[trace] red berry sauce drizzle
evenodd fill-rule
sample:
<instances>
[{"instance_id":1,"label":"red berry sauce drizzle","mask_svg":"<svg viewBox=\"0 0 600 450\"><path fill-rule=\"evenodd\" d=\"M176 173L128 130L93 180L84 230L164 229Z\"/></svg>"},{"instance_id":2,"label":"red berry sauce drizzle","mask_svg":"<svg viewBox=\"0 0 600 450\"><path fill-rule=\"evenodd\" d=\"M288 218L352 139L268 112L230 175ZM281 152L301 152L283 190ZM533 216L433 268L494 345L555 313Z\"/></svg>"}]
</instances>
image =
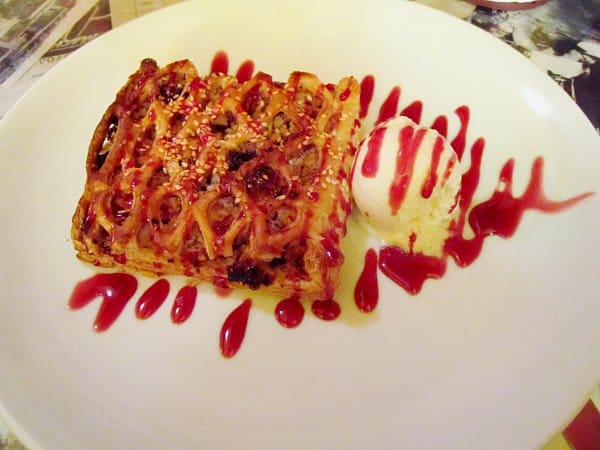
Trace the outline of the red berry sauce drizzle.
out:
<instances>
[{"instance_id":1,"label":"red berry sauce drizzle","mask_svg":"<svg viewBox=\"0 0 600 450\"><path fill-rule=\"evenodd\" d=\"M522 196L516 198L512 193L513 172L515 161L512 157L504 165L500 173L497 187L489 199L473 206L473 197L479 183L481 163L486 142L480 136L470 148L470 167L462 176L459 196L457 200L458 216L450 225L449 236L444 245L442 257L434 257L392 246L383 246L379 251L379 269L390 279L413 295L418 294L427 278L440 278L445 274L447 257L452 257L458 266L465 267L473 263L480 254L485 238L492 235L508 238L514 234L525 210L536 210L549 213L563 211L594 194L585 193L563 201L552 201L545 197L542 181L544 159L538 156L533 163L528 184ZM377 290L372 289L372 284L363 280L375 277L373 263L375 250L369 249L363 270L355 290L355 301L360 310L366 310L360 305L377 303ZM380 148L386 129L380 128L373 133L361 169L363 175L372 177L376 175L379 165ZM460 161L465 153L470 113L468 106L460 106L455 112L460 122L460 128L457 134L450 142ZM380 108L376 125L397 115L400 92L399 87L393 87ZM375 81L370 75L363 80L362 85L368 85L368 96L361 97L361 118L367 115ZM407 116L417 123L421 122L422 103L417 100L402 110L399 115ZM403 197L392 180L389 203L392 208L397 209ZM448 118L440 115L431 127L447 138ZM410 177L414 162L407 158L399 159L397 170ZM423 198L430 196L435 181L427 179L421 191ZM399 136L399 141L407 140L402 148L407 148L417 140L418 136L412 137ZM467 240L463 234L467 220L475 235ZM436 158L439 158L439 151L433 150L431 175L435 175ZM407 127L400 132L407 130L413 131Z\"/></svg>"},{"instance_id":2,"label":"red berry sauce drizzle","mask_svg":"<svg viewBox=\"0 0 600 450\"><path fill-rule=\"evenodd\" d=\"M458 266L465 267L473 263L480 253L486 237L493 235L508 238L514 234L525 211L531 209L552 213L562 211L589 197L593 193L585 193L564 201L553 201L546 198L542 189L543 158L539 157L534 161L529 182L523 195L517 198L512 195L514 159L509 159L500 172L498 186L489 199L473 206L473 197L479 183L481 163L485 145L484 138L478 138L470 148L470 168L462 175L460 195L457 202L458 216L450 225L450 235L445 244L442 257L433 257L391 246L383 246L378 253L372 249L367 249L363 268L354 290L355 303L360 312L368 313L376 309L379 295L377 276L378 268L387 277L413 295L418 294L427 278L440 278L445 274L447 257L452 257ZM78 283L75 287L68 303L70 309L80 309L99 296L103 299L94 322L94 331L101 332L107 330L119 316L136 292L138 284L134 276L123 273L101 273ZM229 314L222 325L219 342L221 354L229 359L238 352L244 339L252 300L247 298ZM135 314L138 319L148 319L163 305L170 291L169 281L160 278L142 293L135 305ZM410 118L417 123L421 122L422 102L414 101L398 113L401 90L396 86L389 93L379 109L375 126L399 114ZM297 295L282 300L276 305L274 313L276 319L284 328L295 328L302 322L305 312L303 305ZM193 312L198 290L193 286L184 286L176 293L171 310L171 320L175 325L185 322ZM379 165L379 154L384 132L376 130L361 168L364 176L376 176ZM466 139L470 115L468 106L461 106L455 112L460 121L460 129L450 143L461 160L466 149ZM341 314L340 305L331 297L311 302L311 310L316 317L329 322ZM374 95L375 79L371 74L361 81L360 106L360 119L366 118ZM211 73L228 73L229 61L226 52L220 51L214 55L210 68ZM254 62L246 59L235 73L239 82L249 81L254 71ZM440 115L431 127L447 138L448 119ZM227 296L231 290L223 280L215 280L215 293L221 297ZM401 194L391 185L390 192L390 205L396 205L403 200ZM426 199L435 183L435 179L430 179L423 185L422 194ZM463 233L467 220L475 235L470 239L463 238ZM412 171L412 163L398 164L398 170ZM434 151L432 159L439 153ZM339 256L332 253L332 259Z\"/></svg>"}]
</instances>

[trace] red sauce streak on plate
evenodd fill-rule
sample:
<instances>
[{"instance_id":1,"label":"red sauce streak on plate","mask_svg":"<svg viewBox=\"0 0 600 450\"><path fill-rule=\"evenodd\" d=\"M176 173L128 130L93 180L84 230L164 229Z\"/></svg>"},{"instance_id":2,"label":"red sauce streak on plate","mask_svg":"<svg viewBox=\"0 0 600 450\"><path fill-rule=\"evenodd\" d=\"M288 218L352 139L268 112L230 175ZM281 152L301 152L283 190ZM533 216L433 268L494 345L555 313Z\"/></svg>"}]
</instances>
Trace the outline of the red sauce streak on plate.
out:
<instances>
[{"instance_id":1,"label":"red sauce streak on plate","mask_svg":"<svg viewBox=\"0 0 600 450\"><path fill-rule=\"evenodd\" d=\"M562 211L590 197L592 193L588 192L563 201L551 201L545 196L542 185L543 165L543 158L537 157L533 163L529 182L522 196L517 198L512 195L512 187L514 164L514 159L507 160L500 173L498 186L490 198L474 206L469 215L468 222L475 235L470 239L465 239L462 234L464 223L465 212L470 204L470 199L476 187L475 178L470 180L463 177L463 183L466 187L465 192L468 201L461 205L461 219L453 234L446 242L445 251L448 255L452 256L458 265L464 267L469 265L479 256L485 238L492 235L497 235L503 238L509 238L515 233L524 212L529 209L550 213ZM476 159L476 164L471 167L478 175L481 159Z\"/></svg>"},{"instance_id":2,"label":"red sauce streak on plate","mask_svg":"<svg viewBox=\"0 0 600 450\"><path fill-rule=\"evenodd\" d=\"M227 53L223 51L218 51L214 56L211 64L210 73L220 73L227 74L229 66L229 62Z\"/></svg>"},{"instance_id":3,"label":"red sauce streak on plate","mask_svg":"<svg viewBox=\"0 0 600 450\"><path fill-rule=\"evenodd\" d=\"M432 125L431 128L435 130L441 135L445 137L447 137L448 131L448 121L446 116L440 116L435 119L435 120Z\"/></svg>"},{"instance_id":4,"label":"red sauce streak on plate","mask_svg":"<svg viewBox=\"0 0 600 450\"><path fill-rule=\"evenodd\" d=\"M254 71L254 63L250 60L245 60L240 66L236 74L237 81L240 83L243 83L251 79Z\"/></svg>"},{"instance_id":5,"label":"red sauce streak on plate","mask_svg":"<svg viewBox=\"0 0 600 450\"><path fill-rule=\"evenodd\" d=\"M375 124L381 123L395 116L397 112L400 95L400 87L394 87L390 92L380 108L378 118Z\"/></svg>"},{"instance_id":6,"label":"red sauce streak on plate","mask_svg":"<svg viewBox=\"0 0 600 450\"><path fill-rule=\"evenodd\" d=\"M190 316L195 306L197 295L197 288L194 286L184 286L177 292L171 311L171 319L173 323L178 324L185 322Z\"/></svg>"},{"instance_id":7,"label":"red sauce streak on plate","mask_svg":"<svg viewBox=\"0 0 600 450\"><path fill-rule=\"evenodd\" d=\"M103 300L94 322L94 330L98 332L104 331L110 327L119 316L127 303L135 293L137 286L137 281L135 277L131 275L123 273L116 273L104 274L99 274L80 282L75 286L68 303L69 308L74 310L81 309L97 297L102 297Z\"/></svg>"},{"instance_id":8,"label":"red sauce streak on plate","mask_svg":"<svg viewBox=\"0 0 600 450\"><path fill-rule=\"evenodd\" d=\"M360 84L360 109L359 118L363 119L367 116L370 104L372 100L374 92L375 83L375 79L372 75L368 75L363 78Z\"/></svg>"},{"instance_id":9,"label":"red sauce streak on plate","mask_svg":"<svg viewBox=\"0 0 600 450\"><path fill-rule=\"evenodd\" d=\"M460 161L461 160L466 146L466 136L470 118L470 109L466 106L461 106L454 111L459 118L460 122L460 128L455 138L451 141L451 145L454 149Z\"/></svg>"},{"instance_id":10,"label":"red sauce streak on plate","mask_svg":"<svg viewBox=\"0 0 600 450\"><path fill-rule=\"evenodd\" d=\"M228 315L222 326L220 334L220 350L222 355L227 358L233 357L239 350L244 339L246 331L249 313L252 301L250 299L246 299Z\"/></svg>"},{"instance_id":11,"label":"red sauce streak on plate","mask_svg":"<svg viewBox=\"0 0 600 450\"><path fill-rule=\"evenodd\" d=\"M311 306L311 310L315 316L322 320L329 321L337 319L341 313L341 309L339 304L335 300L332 299L328 300L314 300Z\"/></svg>"},{"instance_id":12,"label":"red sauce streak on plate","mask_svg":"<svg viewBox=\"0 0 600 450\"><path fill-rule=\"evenodd\" d=\"M444 275L446 268L446 262L445 258L439 258L425 255L418 253L406 252L398 247L386 246L380 250L379 259L379 267L386 276L404 289L410 294L415 295L419 293L424 283L427 278L440 278Z\"/></svg>"},{"instance_id":13,"label":"red sauce streak on plate","mask_svg":"<svg viewBox=\"0 0 600 450\"><path fill-rule=\"evenodd\" d=\"M378 260L376 251L370 248L366 252L364 265L360 276L355 287L354 294L355 303L359 310L366 313L373 311L377 306L379 298L379 293L377 275L377 262Z\"/></svg>"},{"instance_id":14,"label":"red sauce streak on plate","mask_svg":"<svg viewBox=\"0 0 600 450\"><path fill-rule=\"evenodd\" d=\"M169 282L165 279L159 279L152 285L141 295L136 304L135 312L138 319L146 319L152 316L157 311L167 298L170 289Z\"/></svg>"},{"instance_id":15,"label":"red sauce streak on plate","mask_svg":"<svg viewBox=\"0 0 600 450\"><path fill-rule=\"evenodd\" d=\"M289 298L281 300L277 305L275 309L275 316L279 324L286 328L296 328L303 320L305 311L303 306L296 295Z\"/></svg>"},{"instance_id":16,"label":"red sauce streak on plate","mask_svg":"<svg viewBox=\"0 0 600 450\"><path fill-rule=\"evenodd\" d=\"M421 122L422 111L423 109L423 105L421 101L415 101L403 109L400 113L401 116L404 116L409 118L418 124Z\"/></svg>"}]
</instances>

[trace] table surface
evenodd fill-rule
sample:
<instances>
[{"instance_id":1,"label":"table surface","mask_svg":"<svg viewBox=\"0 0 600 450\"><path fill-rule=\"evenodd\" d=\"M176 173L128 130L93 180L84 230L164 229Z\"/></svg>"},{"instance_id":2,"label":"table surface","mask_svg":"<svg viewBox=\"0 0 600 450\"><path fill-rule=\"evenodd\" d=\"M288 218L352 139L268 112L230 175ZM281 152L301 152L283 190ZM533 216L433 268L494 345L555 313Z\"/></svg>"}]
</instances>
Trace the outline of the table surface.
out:
<instances>
[{"instance_id":1,"label":"table surface","mask_svg":"<svg viewBox=\"0 0 600 450\"><path fill-rule=\"evenodd\" d=\"M521 52L559 84L573 99L586 115L594 127L600 132L600 0L552 0L540 7L524 11L498 11L472 5L460 0L413 0L454 15L485 30ZM4 114L36 81L39 76L74 50L114 27L143 14L179 1L175 0L98 0L79 0L79 4L88 12L51 48L45 52L21 78L0 88L0 116ZM591 393L590 399L568 426L548 443L544 450L600 450L600 386ZM24 448L0 421L0 450L16 450Z\"/></svg>"}]
</instances>

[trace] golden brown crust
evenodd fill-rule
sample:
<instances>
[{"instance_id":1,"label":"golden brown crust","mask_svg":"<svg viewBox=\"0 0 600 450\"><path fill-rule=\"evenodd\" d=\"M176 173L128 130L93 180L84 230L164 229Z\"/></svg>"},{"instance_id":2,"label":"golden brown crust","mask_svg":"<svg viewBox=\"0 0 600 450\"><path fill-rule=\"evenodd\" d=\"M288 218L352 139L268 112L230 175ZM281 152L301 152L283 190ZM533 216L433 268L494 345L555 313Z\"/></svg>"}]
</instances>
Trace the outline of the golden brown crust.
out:
<instances>
[{"instance_id":1,"label":"golden brown crust","mask_svg":"<svg viewBox=\"0 0 600 450\"><path fill-rule=\"evenodd\" d=\"M300 295L307 298L329 298L339 283L339 273L343 259L339 246L351 205L348 179L357 138L359 85L352 77L342 79L336 86L322 84L315 75L294 71L285 84L273 82L270 76L261 72L243 84L233 77L221 74L199 77L193 64L185 59L159 69L155 61L146 58L124 86L99 122L91 141L86 162L87 181L73 218L72 237L79 259L98 265L154 275L179 274L223 285L261 288L282 295Z\"/></svg>"}]
</instances>

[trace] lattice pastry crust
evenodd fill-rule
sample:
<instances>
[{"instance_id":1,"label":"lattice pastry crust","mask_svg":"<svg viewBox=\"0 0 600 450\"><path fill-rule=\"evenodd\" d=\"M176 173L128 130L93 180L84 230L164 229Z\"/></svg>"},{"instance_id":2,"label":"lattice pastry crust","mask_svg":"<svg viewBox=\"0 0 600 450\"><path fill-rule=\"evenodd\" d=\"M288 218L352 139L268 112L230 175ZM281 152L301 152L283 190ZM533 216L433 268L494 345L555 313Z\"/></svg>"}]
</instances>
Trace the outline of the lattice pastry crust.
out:
<instances>
[{"instance_id":1,"label":"lattice pastry crust","mask_svg":"<svg viewBox=\"0 0 600 450\"><path fill-rule=\"evenodd\" d=\"M86 160L87 181L73 217L72 236L78 258L96 265L155 275L181 274L223 286L259 288L286 296L293 295L314 299L330 297L339 283L339 274L343 259L339 246L351 205L349 176L358 136L359 85L352 77L342 79L337 85L324 85L315 75L294 71L285 84L272 81L272 77L261 72L242 84L230 75L216 74L200 77L191 61L183 60L159 68L154 60L145 59L105 112L93 135Z\"/></svg>"}]
</instances>

